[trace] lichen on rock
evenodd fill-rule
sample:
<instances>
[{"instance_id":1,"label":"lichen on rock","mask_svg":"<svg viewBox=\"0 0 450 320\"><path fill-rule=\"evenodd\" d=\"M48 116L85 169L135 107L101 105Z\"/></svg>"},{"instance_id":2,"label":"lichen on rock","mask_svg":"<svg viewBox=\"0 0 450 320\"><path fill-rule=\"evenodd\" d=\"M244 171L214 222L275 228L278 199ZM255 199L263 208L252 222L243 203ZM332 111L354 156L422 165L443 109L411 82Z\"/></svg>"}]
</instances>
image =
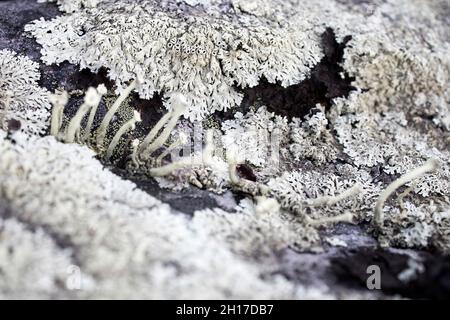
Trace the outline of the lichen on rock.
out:
<instances>
[{"instance_id":1,"label":"lichen on rock","mask_svg":"<svg viewBox=\"0 0 450 320\"><path fill-rule=\"evenodd\" d=\"M349 251L364 253L371 246L411 252L422 250L438 255L450 253L449 216L450 167L448 6L444 0L417 1L217 0L47 0L57 4L62 14L50 20L39 19L27 25L26 30L42 47L42 61L47 64L75 64L94 73L102 69L113 82L89 84L77 91L79 104L63 93L49 97L37 84L39 76L37 64L8 50L0 51L0 102L0 112L21 121L23 131L12 130L16 122L0 128L0 236L9 239L0 245L0 297L40 297L85 298L297 298L352 297L348 288L329 288L331 274L309 286L308 261L330 264L330 256ZM63 285L67 268L80 267L84 281L82 291L70 291ZM409 263L396 277L407 284L411 277L420 268ZM54 105L50 136L41 137L48 131L49 99ZM377 296L366 292L365 282L356 297ZM177 202L177 207L163 203L155 197ZM165 105L167 114L153 108ZM218 200L212 205L205 196ZM28 281L39 276L43 281ZM18 247L10 252L13 241ZM1 261L11 259L12 266Z\"/></svg>"},{"instance_id":2,"label":"lichen on rock","mask_svg":"<svg viewBox=\"0 0 450 320\"><path fill-rule=\"evenodd\" d=\"M50 115L50 104L47 90L39 86L38 82L41 76L39 70L39 64L24 56L20 56L13 52L5 49L0 51L0 128L6 130L10 129L14 131L20 130L29 134L38 135L42 135L46 133L48 127Z\"/></svg>"},{"instance_id":3,"label":"lichen on rock","mask_svg":"<svg viewBox=\"0 0 450 320\"><path fill-rule=\"evenodd\" d=\"M146 80L138 90L142 98L151 98L156 92L163 93L169 107L171 92L178 91L186 95L190 106L186 116L192 119L201 119L217 110L226 110L240 103L243 95L235 90L235 86L242 88L256 86L261 76L272 82L279 82L284 86L297 83L307 78L312 67L321 59L323 54L320 47L320 27L314 24L317 13L311 14L307 7L299 9L291 4L280 1L264 4L268 8L274 8L277 14L257 16L238 10L230 1L209 1L201 5L170 1L148 1L141 4L127 0L100 1L95 8L84 8L72 13L49 21L38 20L25 28L34 35L42 46L43 60L47 63L59 63L66 60L95 71L102 67L108 68L108 74L119 86L140 74Z\"/></svg>"}]
</instances>

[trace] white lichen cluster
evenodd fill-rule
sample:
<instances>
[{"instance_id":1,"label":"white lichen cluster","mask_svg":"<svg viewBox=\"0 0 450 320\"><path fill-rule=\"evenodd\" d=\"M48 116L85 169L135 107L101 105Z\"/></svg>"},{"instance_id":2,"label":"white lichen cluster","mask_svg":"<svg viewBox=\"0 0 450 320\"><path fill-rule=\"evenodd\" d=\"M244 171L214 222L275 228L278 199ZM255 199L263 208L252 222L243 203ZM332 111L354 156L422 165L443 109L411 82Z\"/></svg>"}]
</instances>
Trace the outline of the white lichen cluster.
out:
<instances>
[{"instance_id":1,"label":"white lichen cluster","mask_svg":"<svg viewBox=\"0 0 450 320\"><path fill-rule=\"evenodd\" d=\"M316 229L303 223L301 219L293 217L289 212L280 210L277 200L261 197L254 203L248 199L244 199L236 208L236 212L230 213L220 209L206 209L195 213L193 221L194 226L208 231L211 235L227 241L233 251L247 257L252 257L259 259L265 255L270 256L274 253L288 247L292 247L301 250L318 248L320 245L320 238ZM265 207L268 201L270 207Z\"/></svg>"},{"instance_id":2,"label":"white lichen cluster","mask_svg":"<svg viewBox=\"0 0 450 320\"><path fill-rule=\"evenodd\" d=\"M435 159L439 164L438 168L431 174L421 177L412 183L408 183L414 192L424 197L434 196L445 196L450 194L450 167L449 152L441 152L435 149L427 150L420 150L420 144L417 145L417 150L411 151L403 155L396 154L389 160L385 170L388 172L394 172L400 174L404 174L425 163L425 159Z\"/></svg>"},{"instance_id":3,"label":"white lichen cluster","mask_svg":"<svg viewBox=\"0 0 450 320\"><path fill-rule=\"evenodd\" d=\"M362 169L377 172L376 176L388 176L394 182L385 184L379 192L380 196L377 203L371 202L375 209L374 221L378 226L380 243L387 246L418 248L436 247L448 253L448 236L444 231L448 220L444 214L438 222L434 221L448 208L450 187L450 153L444 146L449 142L442 141L441 129L437 128L426 131L414 129L415 123L407 116L410 110L397 111L393 105L392 110L379 113L365 109L370 106L367 102L373 94L369 92L355 93L346 101L338 101L335 111L341 115L332 118L331 122L337 133L337 139L343 146L344 153L350 157L354 165Z\"/></svg>"},{"instance_id":4,"label":"white lichen cluster","mask_svg":"<svg viewBox=\"0 0 450 320\"><path fill-rule=\"evenodd\" d=\"M278 256L284 250L320 250L321 243L351 247L353 243L328 235L323 239L318 229L337 223L359 223L384 246L420 249L436 248L445 253L450 253L450 156L449 45L444 0L423 1L387 0L348 5L345 1L220 0L148 1L116 0L48 0L57 3L65 14L48 21L40 19L25 27L42 46L42 60L48 64L67 61L95 71L105 67L117 86L118 97L112 100L105 87L89 88L75 114L66 119L63 112L69 97L63 91L49 97L38 85L38 65L9 51L0 50L0 120L20 119L23 132L8 133L0 127L0 293L0 297L121 298L313 298L336 297L336 292L304 286L279 274L283 267ZM335 98L331 105L311 105L303 118L282 117L264 107L250 106L249 112L235 112L231 120L221 121L209 116L202 126L217 128L215 140L211 130L195 132L193 121L178 121L183 114L190 120L204 119L207 115L239 105L243 97L242 89L256 86L262 77L285 87L306 80L327 49L321 42L321 35L327 26L334 30L338 41L351 34L341 66L353 80L354 91L347 97ZM117 158L125 157L128 173L157 177L158 184L178 191L188 183L219 194L230 190L246 197L237 204L231 199L230 210L207 208L196 211L190 219L104 168L95 156L114 164ZM169 111L142 136L135 136L142 115L127 103L133 90L147 99L160 92ZM69 290L66 285L73 271L80 269L82 290ZM201 141L186 158L177 151L191 144L191 139ZM102 98L108 110L98 123L94 123ZM49 100L53 105L50 137L36 137L49 129ZM410 266L401 277L406 282L418 267Z\"/></svg>"},{"instance_id":5,"label":"white lichen cluster","mask_svg":"<svg viewBox=\"0 0 450 320\"><path fill-rule=\"evenodd\" d=\"M278 116L271 112L268 112L264 106L255 111L251 111L244 115L239 112L235 112L233 120L227 120L222 123L221 130L225 133L222 137L222 143L226 153L234 153L240 162L246 162L257 167L267 166L271 165L271 156L278 156L278 150L273 150L282 143L282 140L286 140L285 136L289 131L288 120L284 117Z\"/></svg>"},{"instance_id":6,"label":"white lichen cluster","mask_svg":"<svg viewBox=\"0 0 450 320\"><path fill-rule=\"evenodd\" d=\"M449 95L447 85L449 79L448 30L440 15L446 4L440 0L425 4L420 1L387 1L375 4L367 10L350 10L348 6L334 1L280 1L276 0L230 1L148 1L140 4L129 0L77 1L59 1L62 8L72 5L77 11L49 21L38 20L26 27L43 46L43 60L47 63L58 63L66 60L94 70L104 67L109 68L109 75L119 86L141 74L146 81L138 90L143 98L150 98L156 92L164 93L169 107L171 91L179 91L186 95L190 106L186 115L193 119L198 119L217 110L223 110L240 103L242 96L234 87L254 87L263 76L271 82L279 81L283 86L297 83L308 77L310 70L322 57L320 35L326 27L332 27L340 38L351 34L352 39L345 53L345 70L356 79L357 88L370 90L364 107L376 110L397 109L432 118L435 123L449 130Z\"/></svg>"},{"instance_id":7,"label":"white lichen cluster","mask_svg":"<svg viewBox=\"0 0 450 320\"><path fill-rule=\"evenodd\" d=\"M446 254L450 253L450 247L449 224L450 218L448 198L446 202L442 200L438 202L430 201L426 203L421 203L414 199L402 202L395 207L389 207L387 211L390 214L386 215L382 233L379 238L380 245L407 248L417 248L421 249L434 248Z\"/></svg>"},{"instance_id":8,"label":"white lichen cluster","mask_svg":"<svg viewBox=\"0 0 450 320\"><path fill-rule=\"evenodd\" d=\"M71 264L70 249L59 248L53 239L41 228L32 228L14 218L3 219L0 214L0 268L2 272L0 276L0 298L18 299L32 296L39 297L50 296L58 290L58 282L63 282L67 276L66 270ZM22 290L25 289L29 292L25 294Z\"/></svg>"},{"instance_id":9,"label":"white lichen cluster","mask_svg":"<svg viewBox=\"0 0 450 320\"><path fill-rule=\"evenodd\" d=\"M278 199L283 207L292 211L300 217L321 221L319 220L325 217L330 217L337 216L348 213L354 216L353 223L359 219L363 220L370 214L372 210L380 189L380 185L373 182L369 174L362 170L358 170L349 165L340 165L329 172L323 170L319 171L311 168L290 172L286 172L280 177L275 178L269 181L268 185L273 195Z\"/></svg>"},{"instance_id":10,"label":"white lichen cluster","mask_svg":"<svg viewBox=\"0 0 450 320\"><path fill-rule=\"evenodd\" d=\"M311 115L307 115L305 121L301 121L299 118L294 118L290 125L290 133L291 141L289 148L293 158L298 161L306 159L310 159L319 165L331 162L337 158L338 152L337 143L330 129L327 127L329 122L323 110L321 110Z\"/></svg>"},{"instance_id":11,"label":"white lichen cluster","mask_svg":"<svg viewBox=\"0 0 450 320\"><path fill-rule=\"evenodd\" d=\"M320 165L333 162L338 155L337 144L328 126L328 121L323 111L307 115L305 119L294 118L290 121L286 118L267 111L266 107L261 107L256 110L243 114L239 112L235 113L233 120L227 120L222 123L221 129L224 133L221 140L225 155L230 153L234 154L238 163L246 163L255 168L255 173L259 179L265 181L287 170L300 161L311 161L316 164Z\"/></svg>"},{"instance_id":12,"label":"white lichen cluster","mask_svg":"<svg viewBox=\"0 0 450 320\"><path fill-rule=\"evenodd\" d=\"M276 259L268 257L267 264L250 258L256 248L269 252L269 248L285 246L299 235L293 231L284 237L284 230L293 229L292 225L281 221L274 215L270 218L264 215L256 216L252 206L240 213L242 225L219 211L217 217L200 211L192 221L181 215L172 213L169 207L136 188L134 184L119 178L107 170L94 157L94 153L84 146L58 143L53 137L32 138L16 132L9 141L0 130L0 198L1 210L0 221L0 251L2 272L0 276L0 297L59 298L211 298L321 298L334 296L329 291L293 284L280 275L273 275ZM251 253L245 257L237 254L238 250ZM263 227L265 231L259 230L254 223ZM79 284L81 289L70 287Z\"/></svg>"},{"instance_id":13,"label":"white lichen cluster","mask_svg":"<svg viewBox=\"0 0 450 320\"><path fill-rule=\"evenodd\" d=\"M354 84L359 88L369 90L359 105L359 109L364 109L370 112L400 111L413 115L430 118L436 124L450 131L450 93L448 87L448 83L450 79L450 61L448 53L450 49L450 43L447 39L450 29L441 14L446 11L446 1L436 0L425 2L417 1L403 1L387 1L376 8L373 14L366 18L366 25L373 27L380 26L375 33L354 36L349 47L346 51L344 67L356 80Z\"/></svg>"},{"instance_id":14,"label":"white lichen cluster","mask_svg":"<svg viewBox=\"0 0 450 320\"><path fill-rule=\"evenodd\" d=\"M295 118L291 121L269 112L263 107L244 115L237 113L234 120L225 121L222 125L224 154L228 154L230 150L240 157L239 163L249 163L257 178L257 182L249 181L230 171L228 179L221 174L221 187L229 188L244 192L254 197L260 194L269 195L280 202L282 209L293 214L296 220L292 225L311 226L322 226L328 223L369 221L377 219L377 212L391 212L381 228L380 242L396 246L419 248L429 246L447 247L448 237L442 236L442 224L426 224L425 220L418 219L414 212L409 213L411 207L402 207L403 200L424 208L437 201L442 206L448 201L449 175L448 152L428 145L433 145L433 138L413 129L402 112L387 112L383 114L347 113L361 93L356 93L342 105L343 101L339 101L334 112L341 112L341 115L329 114L330 122L322 111L314 112L303 119ZM275 143L281 157L277 167L266 160L270 159L271 138L274 128L281 132L281 139ZM392 189L387 182L380 182L372 170L375 165L380 167L378 175L389 175L393 181L398 174L405 174L409 178ZM335 160L339 153L332 129L336 130L338 140L344 147L343 151L349 156L351 163L343 165L337 164ZM437 165L419 175L413 173L428 160ZM292 171L295 162L291 159L293 151L297 152L303 168ZM433 210L425 210L428 221L433 215ZM301 152L301 144L312 147ZM209 176L220 180L213 170ZM326 168L316 166L325 163L332 167ZM308 248L312 243L303 242L303 248ZM383 193L394 196L383 200ZM401 209L404 215L391 214ZM369 158L378 152L381 156L377 158ZM408 229L411 224L415 225L414 232ZM408 217L408 224L403 223L404 216ZM349 124L344 123L349 119L355 122ZM405 183L404 189L396 190ZM226 155L221 162L228 161ZM402 237L411 233L406 240ZM232 170L237 170L231 165Z\"/></svg>"},{"instance_id":15,"label":"white lichen cluster","mask_svg":"<svg viewBox=\"0 0 450 320\"><path fill-rule=\"evenodd\" d=\"M50 104L47 90L38 85L41 76L39 70L39 64L26 57L18 55L10 50L0 50L0 127L7 131L8 121L13 120L20 122L20 130L28 134L39 135L45 134L48 128L50 113Z\"/></svg>"},{"instance_id":16,"label":"white lichen cluster","mask_svg":"<svg viewBox=\"0 0 450 320\"><path fill-rule=\"evenodd\" d=\"M404 113L393 111L382 114L363 112L355 114L344 112L333 120L333 126L337 133L337 139L344 146L343 151L350 157L356 166L372 168L379 165L384 172L390 175L403 174L423 164L426 160L431 158L439 160L442 164L438 170L432 174L425 176L414 182L414 191L422 196L437 195L448 195L450 188L450 169L449 160L450 154L448 150L442 149L442 144L438 137L419 132L413 129L414 124L407 120ZM347 107L351 109L359 104L354 103L360 98L352 98L345 102L346 106L342 110Z\"/></svg>"},{"instance_id":17,"label":"white lichen cluster","mask_svg":"<svg viewBox=\"0 0 450 320\"><path fill-rule=\"evenodd\" d=\"M279 81L283 86L294 84L307 78L311 69L322 57L319 35L325 26L315 24L317 13L311 15L310 4L300 8L284 1L267 2L266 8L273 7L276 14L257 16L239 10L229 1L209 1L202 5L186 7L181 1L148 1L144 3L127 0L109 0L99 2L95 8L83 8L69 15L61 16L49 21L39 20L26 27L42 46L43 61L49 64L67 61L95 71L102 67L108 68L108 75L120 86L139 75L145 80L138 90L142 98L151 98L155 92L161 92L167 99L166 104L169 108L172 92L181 92L187 97L189 108L185 115L191 119L199 119L218 110L226 110L240 103L243 96L234 87L254 87L263 76L271 82Z\"/></svg>"},{"instance_id":18,"label":"white lichen cluster","mask_svg":"<svg viewBox=\"0 0 450 320\"><path fill-rule=\"evenodd\" d=\"M387 159L396 153L395 147L390 139L384 139L384 136L380 134L379 128L376 121L379 116L360 113L361 114L346 114L337 118L334 124L334 127L337 133L337 138L339 142L343 147L343 151L352 158L353 163L357 166L373 167L379 164L385 163Z\"/></svg>"}]
</instances>

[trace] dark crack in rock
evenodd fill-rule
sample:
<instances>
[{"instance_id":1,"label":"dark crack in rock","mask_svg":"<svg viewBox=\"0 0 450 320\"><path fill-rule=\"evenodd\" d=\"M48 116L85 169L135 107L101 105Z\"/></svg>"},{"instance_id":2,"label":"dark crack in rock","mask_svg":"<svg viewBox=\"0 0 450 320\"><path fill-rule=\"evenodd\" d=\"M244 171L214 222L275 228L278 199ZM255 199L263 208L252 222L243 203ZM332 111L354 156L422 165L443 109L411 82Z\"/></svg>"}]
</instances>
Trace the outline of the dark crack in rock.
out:
<instances>
[{"instance_id":1,"label":"dark crack in rock","mask_svg":"<svg viewBox=\"0 0 450 320\"><path fill-rule=\"evenodd\" d=\"M405 270L409 268L408 261L412 258L399 250L395 250L376 248L363 248L359 248L350 250L343 255L332 259L332 268L339 280L340 284L352 285L355 287L366 288L366 282L370 274L367 273L367 268L372 265L379 266L381 271L381 290L386 293L391 294L400 294L405 297L417 299L450 299L450 256L444 256L436 255L426 252L418 252L424 268L423 272L417 272L417 275L409 281L404 281L400 280L399 275Z\"/></svg>"},{"instance_id":2,"label":"dark crack in rock","mask_svg":"<svg viewBox=\"0 0 450 320\"><path fill-rule=\"evenodd\" d=\"M233 211L237 201L232 193L228 192L222 195L218 195L208 191L191 186L185 190L179 191L174 191L161 188L153 178L142 176L135 176L122 169L113 168L112 171L116 174L136 184L138 188L168 204L174 209L188 215L193 215L195 211L210 208L220 208L226 211Z\"/></svg>"},{"instance_id":3,"label":"dark crack in rock","mask_svg":"<svg viewBox=\"0 0 450 320\"><path fill-rule=\"evenodd\" d=\"M244 98L241 104L240 108L248 109L253 106L267 106L268 110L275 113L289 118L296 117L304 117L317 104L321 104L327 108L331 107L333 99L339 97L348 97L349 93L355 89L351 84L354 79L347 76L340 64L343 60L344 50L347 43L351 40L351 36L347 36L341 44L337 42L335 33L330 27L322 35L322 44L325 56L312 70L310 78L298 84L285 88L278 84L269 83L265 78L261 79L259 84L255 87L242 90L244 94ZM342 79L341 74L345 75Z\"/></svg>"}]
</instances>

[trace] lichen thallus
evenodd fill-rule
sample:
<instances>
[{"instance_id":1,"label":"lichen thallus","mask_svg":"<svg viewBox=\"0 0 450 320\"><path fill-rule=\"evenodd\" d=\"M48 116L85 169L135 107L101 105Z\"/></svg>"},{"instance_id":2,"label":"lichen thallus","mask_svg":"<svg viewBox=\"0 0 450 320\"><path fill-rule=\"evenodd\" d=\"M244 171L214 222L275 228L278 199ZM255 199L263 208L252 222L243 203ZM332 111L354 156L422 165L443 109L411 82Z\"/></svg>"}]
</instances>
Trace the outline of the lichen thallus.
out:
<instances>
[{"instance_id":1,"label":"lichen thallus","mask_svg":"<svg viewBox=\"0 0 450 320\"><path fill-rule=\"evenodd\" d=\"M137 79L132 81L121 93L104 116L97 130L91 132L95 116L102 97L107 93L106 87L102 84L95 88L90 87L86 92L83 102L64 130L61 129L63 121L63 110L68 101L68 93L59 91L50 97L53 105L50 133L62 141L68 143L78 142L86 144L107 160L111 159L119 143L120 139L130 131L134 130L137 123L142 120L139 111L133 111L133 116L120 127L106 146L105 141L111 122L121 106L134 89L141 82ZM147 174L154 177L168 176L180 169L190 167L210 165L214 151L213 130L207 130L205 146L201 154L185 156L171 163L161 165L163 158L176 148L186 143L187 137L183 135L166 147L165 146L183 113L188 105L184 96L178 92L171 96L171 110L162 117L142 140L134 139L131 144L131 163L136 168L144 168ZM374 222L380 229L384 223L383 206L388 197L402 185L438 168L440 163L434 159L430 159L426 164L404 175L392 183L381 193L374 210ZM266 199L271 196L270 188L263 184L238 177L236 168L239 162L233 152L227 152L227 159L230 185L232 189L248 194L256 199ZM301 207L313 207L331 205L360 193L363 189L361 185L357 183L352 187L337 196L326 196L315 199L307 199L301 203ZM351 213L345 212L337 216L314 220L306 216L305 223L312 225L319 225L340 222L352 222L354 217ZM82 135L82 120L88 114L87 124ZM155 156L155 152L165 147L162 152ZM95 139L89 139L92 134Z\"/></svg>"},{"instance_id":2,"label":"lichen thallus","mask_svg":"<svg viewBox=\"0 0 450 320\"><path fill-rule=\"evenodd\" d=\"M133 116L117 130L108 144L106 144L106 137L114 116L118 112L120 107L131 93L137 86L140 80L133 80L121 93L104 116L97 130L93 131L92 127L97 110L102 98L108 92L103 83L96 88L90 87L85 94L84 101L66 127L62 129L64 108L68 101L68 95L65 91L56 93L50 98L53 105L50 133L54 136L65 143L82 143L87 145L107 161L112 158L121 138L129 132L135 129L136 124L142 120L139 111L133 111ZM184 135L170 145L156 157L155 152L164 147L176 125L186 108L187 102L182 94L172 94L171 99L171 110L158 121L142 141L138 139L133 140L131 145L132 149L131 160L135 168L144 167L150 176L166 176L182 168L201 165L208 165L213 151L213 131L206 131L206 144L203 151L200 155L192 155L182 157L176 161L165 165L153 166L161 163L163 158L176 148L186 142ZM87 126L82 131L82 119L88 115ZM89 139L91 135L95 138ZM85 132L81 136L81 131Z\"/></svg>"}]
</instances>

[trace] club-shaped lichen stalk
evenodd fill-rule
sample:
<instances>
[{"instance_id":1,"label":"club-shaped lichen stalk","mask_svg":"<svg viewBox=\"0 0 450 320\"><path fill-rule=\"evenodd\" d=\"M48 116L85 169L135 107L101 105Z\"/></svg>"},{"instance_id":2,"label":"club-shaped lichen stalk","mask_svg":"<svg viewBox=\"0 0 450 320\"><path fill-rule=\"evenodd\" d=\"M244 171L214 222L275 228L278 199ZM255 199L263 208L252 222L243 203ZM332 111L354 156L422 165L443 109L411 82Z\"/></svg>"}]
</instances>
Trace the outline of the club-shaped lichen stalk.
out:
<instances>
[{"instance_id":1,"label":"club-shaped lichen stalk","mask_svg":"<svg viewBox=\"0 0 450 320\"><path fill-rule=\"evenodd\" d=\"M141 117L139 112L138 111L134 111L133 113L133 117L123 125L121 127L114 136L107 150L106 159L110 159L113 153L121 138L126 132L130 130L134 130L135 128L136 123L141 121Z\"/></svg>"},{"instance_id":2,"label":"club-shaped lichen stalk","mask_svg":"<svg viewBox=\"0 0 450 320\"><path fill-rule=\"evenodd\" d=\"M310 225L313 226L317 226L326 224L330 224L343 222L348 223L354 223L354 214L347 212L343 213L343 214L331 217L326 217L318 219L313 219L307 216L305 216L305 222Z\"/></svg>"},{"instance_id":3,"label":"club-shaped lichen stalk","mask_svg":"<svg viewBox=\"0 0 450 320\"><path fill-rule=\"evenodd\" d=\"M84 103L81 105L76 114L71 120L67 128L65 141L68 143L73 143L75 139L75 135L80 128L82 119L92 107L96 106L100 103L101 97L95 88L90 87L87 91L84 99Z\"/></svg>"},{"instance_id":4,"label":"club-shaped lichen stalk","mask_svg":"<svg viewBox=\"0 0 450 320\"><path fill-rule=\"evenodd\" d=\"M203 165L207 166L211 163L214 150L213 131L209 129L206 134L206 141L204 149L201 155L193 156L187 156L180 159L167 165L161 167L153 168L149 170L149 174L154 177L158 177L170 175L175 171L183 168Z\"/></svg>"},{"instance_id":5,"label":"club-shaped lichen stalk","mask_svg":"<svg viewBox=\"0 0 450 320\"><path fill-rule=\"evenodd\" d=\"M398 188L407 183L422 176L423 175L429 172L433 172L439 168L439 161L436 159L429 159L425 164L403 175L396 180L391 183L381 194L375 206L374 213L374 219L376 224L380 227L383 225L384 221L383 207L385 202L391 194L395 192Z\"/></svg>"},{"instance_id":6,"label":"club-shaped lichen stalk","mask_svg":"<svg viewBox=\"0 0 450 320\"><path fill-rule=\"evenodd\" d=\"M49 99L53 106L52 113L50 134L56 137L59 133L61 128L63 116L64 107L68 102L69 97L68 92L64 91L62 92L57 92L49 96Z\"/></svg>"},{"instance_id":7,"label":"club-shaped lichen stalk","mask_svg":"<svg viewBox=\"0 0 450 320\"><path fill-rule=\"evenodd\" d=\"M137 152L141 154L143 150L145 150L156 137L159 132L169 120L171 117L171 112L167 112L155 125L150 131L144 139L142 143L140 145Z\"/></svg>"},{"instance_id":8,"label":"club-shaped lichen stalk","mask_svg":"<svg viewBox=\"0 0 450 320\"><path fill-rule=\"evenodd\" d=\"M125 100L137 86L137 80L133 80L126 89L124 89L108 111L102 121L97 132L97 139L96 137L97 148L101 149L103 145L107 132L110 123L114 115Z\"/></svg>"},{"instance_id":9,"label":"club-shaped lichen stalk","mask_svg":"<svg viewBox=\"0 0 450 320\"><path fill-rule=\"evenodd\" d=\"M86 141L91 133L92 128L94 120L98 107L99 104L96 105L91 108L89 116L84 135L83 136L83 141ZM97 88L97 91L100 96L104 96L107 92L107 90L104 84L100 84Z\"/></svg>"},{"instance_id":10,"label":"club-shaped lichen stalk","mask_svg":"<svg viewBox=\"0 0 450 320\"><path fill-rule=\"evenodd\" d=\"M186 109L187 103L185 98L182 94L178 94L173 96L172 109L170 113L170 120L168 120L167 124L159 136L154 139L148 146L143 145L142 150L143 158L148 159L152 153L164 145L169 138L171 133L175 127L179 119L182 115ZM154 133L150 132L149 135ZM145 139L143 143L146 143Z\"/></svg>"},{"instance_id":11,"label":"club-shaped lichen stalk","mask_svg":"<svg viewBox=\"0 0 450 320\"><path fill-rule=\"evenodd\" d=\"M362 189L359 183L357 183L351 187L340 194L335 196L325 196L314 199L310 199L306 200L304 204L309 207L328 205L330 206L335 204L345 199L356 195L362 191Z\"/></svg>"},{"instance_id":12,"label":"club-shaped lichen stalk","mask_svg":"<svg viewBox=\"0 0 450 320\"><path fill-rule=\"evenodd\" d=\"M214 136L214 130L210 129L211 130L207 130L206 134L205 145L202 156L202 160L204 165L206 166L210 166L212 164L214 151L215 151Z\"/></svg>"},{"instance_id":13,"label":"club-shaped lichen stalk","mask_svg":"<svg viewBox=\"0 0 450 320\"><path fill-rule=\"evenodd\" d=\"M232 184L237 185L240 183L240 179L238 175L237 174L237 165L241 162L236 158L238 158L236 154L237 153L236 148L233 147L235 146L230 146L227 150L226 158L227 160L229 177Z\"/></svg>"},{"instance_id":14,"label":"club-shaped lichen stalk","mask_svg":"<svg viewBox=\"0 0 450 320\"><path fill-rule=\"evenodd\" d=\"M170 153L177 148L187 143L188 139L187 135L183 133L180 133L180 135L178 139L174 142L158 156L156 163L159 164L161 164L163 159Z\"/></svg>"},{"instance_id":15,"label":"club-shaped lichen stalk","mask_svg":"<svg viewBox=\"0 0 450 320\"><path fill-rule=\"evenodd\" d=\"M134 139L132 142L132 152L131 159L135 168L137 168L141 165L140 164L137 153L138 153L139 145L140 143L139 139Z\"/></svg>"}]
</instances>

